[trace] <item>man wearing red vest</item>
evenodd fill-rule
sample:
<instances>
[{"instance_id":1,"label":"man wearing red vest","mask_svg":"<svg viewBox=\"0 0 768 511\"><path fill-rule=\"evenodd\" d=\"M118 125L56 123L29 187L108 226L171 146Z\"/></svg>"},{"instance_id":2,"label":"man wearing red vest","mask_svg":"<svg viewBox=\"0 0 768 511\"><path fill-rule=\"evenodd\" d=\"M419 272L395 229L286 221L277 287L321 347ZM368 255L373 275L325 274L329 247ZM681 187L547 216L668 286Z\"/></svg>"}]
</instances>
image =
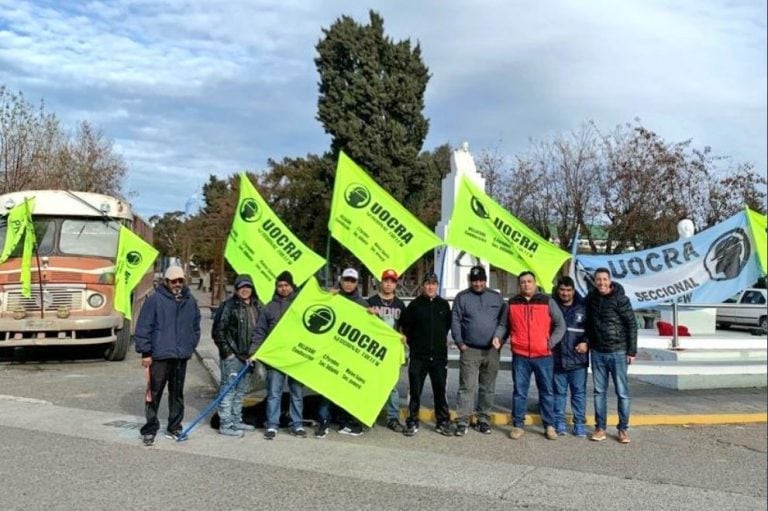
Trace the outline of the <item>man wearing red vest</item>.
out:
<instances>
[{"instance_id":1,"label":"man wearing red vest","mask_svg":"<svg viewBox=\"0 0 768 511\"><path fill-rule=\"evenodd\" d=\"M519 294L509 299L508 319L513 362L512 372L514 385L512 418L513 426L509 437L515 440L521 438L525 432L524 425L531 374L535 376L539 399L539 409L546 436L550 440L558 439L554 424L554 404L553 379L554 363L551 349L562 340L566 330L565 321L557 303L547 295L539 292L534 274L527 271L518 275Z\"/></svg>"}]
</instances>

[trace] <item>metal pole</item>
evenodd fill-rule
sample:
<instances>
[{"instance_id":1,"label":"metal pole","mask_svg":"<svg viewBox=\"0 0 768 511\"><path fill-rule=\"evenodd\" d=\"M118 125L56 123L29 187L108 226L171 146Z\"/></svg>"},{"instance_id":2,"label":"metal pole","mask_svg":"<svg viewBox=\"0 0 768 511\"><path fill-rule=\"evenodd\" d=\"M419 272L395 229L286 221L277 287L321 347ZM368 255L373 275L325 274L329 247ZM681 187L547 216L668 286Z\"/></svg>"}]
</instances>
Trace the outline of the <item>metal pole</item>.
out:
<instances>
[{"instance_id":1,"label":"metal pole","mask_svg":"<svg viewBox=\"0 0 768 511\"><path fill-rule=\"evenodd\" d=\"M679 345L678 338L678 304L676 301L672 303L673 325L673 330L672 349L677 349Z\"/></svg>"}]
</instances>

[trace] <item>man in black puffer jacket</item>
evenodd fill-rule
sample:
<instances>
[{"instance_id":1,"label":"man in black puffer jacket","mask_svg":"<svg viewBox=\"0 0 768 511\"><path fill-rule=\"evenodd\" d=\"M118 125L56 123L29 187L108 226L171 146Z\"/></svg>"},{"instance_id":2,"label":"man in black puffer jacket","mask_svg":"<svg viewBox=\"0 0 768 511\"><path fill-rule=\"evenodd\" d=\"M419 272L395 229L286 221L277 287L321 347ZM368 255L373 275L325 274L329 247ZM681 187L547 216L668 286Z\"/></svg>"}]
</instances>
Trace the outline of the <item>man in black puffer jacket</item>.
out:
<instances>
[{"instance_id":1,"label":"man in black puffer jacket","mask_svg":"<svg viewBox=\"0 0 768 511\"><path fill-rule=\"evenodd\" d=\"M251 277L246 273L235 278L233 295L218 306L221 308L212 328L212 337L219 350L221 375L220 386L225 387L235 379L247 362L252 333L260 313L260 307ZM219 434L236 437L243 437L243 431L254 431L254 427L242 421L243 399L250 385L250 379L247 374L222 399L218 409L221 422Z\"/></svg>"},{"instance_id":2,"label":"man in black puffer jacket","mask_svg":"<svg viewBox=\"0 0 768 511\"><path fill-rule=\"evenodd\" d=\"M595 429L591 436L592 441L603 441L606 437L607 398L606 394L609 376L613 375L615 391L617 396L619 420L617 441L628 444L630 440L627 431L630 414L630 397L627 373L628 365L634 361L637 350L637 326L634 314L629 300L620 284L611 282L611 274L607 268L598 268L594 274L594 289L588 294L586 307L587 317L586 334L591 354L594 390Z\"/></svg>"}]
</instances>

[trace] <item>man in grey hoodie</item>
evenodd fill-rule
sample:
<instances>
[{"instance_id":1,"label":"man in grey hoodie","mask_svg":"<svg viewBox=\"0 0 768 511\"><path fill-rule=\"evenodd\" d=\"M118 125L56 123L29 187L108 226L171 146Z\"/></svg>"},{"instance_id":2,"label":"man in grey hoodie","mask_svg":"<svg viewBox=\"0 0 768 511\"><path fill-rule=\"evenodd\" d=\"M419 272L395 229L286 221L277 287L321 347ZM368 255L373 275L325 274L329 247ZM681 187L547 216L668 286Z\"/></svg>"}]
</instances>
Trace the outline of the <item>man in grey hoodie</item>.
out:
<instances>
[{"instance_id":1,"label":"man in grey hoodie","mask_svg":"<svg viewBox=\"0 0 768 511\"><path fill-rule=\"evenodd\" d=\"M490 434L490 410L493 405L496 379L499 367L499 350L505 336L504 316L506 308L501 294L487 287L487 275L484 267L479 265L471 268L469 275L470 287L457 294L453 302L451 332L455 343L460 352L460 364L458 400L458 418L455 436L464 436L467 431L471 416L475 411L476 419L475 429L482 434Z\"/></svg>"}]
</instances>

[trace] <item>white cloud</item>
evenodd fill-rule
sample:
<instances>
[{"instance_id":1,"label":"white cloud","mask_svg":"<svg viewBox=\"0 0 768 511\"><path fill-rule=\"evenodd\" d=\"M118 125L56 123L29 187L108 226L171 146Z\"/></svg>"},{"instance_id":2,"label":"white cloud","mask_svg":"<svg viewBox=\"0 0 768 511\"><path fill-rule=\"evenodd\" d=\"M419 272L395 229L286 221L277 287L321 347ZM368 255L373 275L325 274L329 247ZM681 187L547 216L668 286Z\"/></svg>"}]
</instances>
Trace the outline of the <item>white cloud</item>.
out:
<instances>
[{"instance_id":1,"label":"white cloud","mask_svg":"<svg viewBox=\"0 0 768 511\"><path fill-rule=\"evenodd\" d=\"M216 4L202 0L61 2L0 0L0 82L36 101L40 98L67 124L86 118L100 125L122 151L131 171L127 184L139 193L135 203L146 215L183 207L185 199L197 191L209 173L224 175L243 169L263 168L267 159L323 152L330 143L316 119L317 77L312 58L322 30L344 13L366 23L368 8L352 0L286 2L239 0ZM646 125L672 141L693 138L696 146L711 145L717 153L755 163L766 172L766 5L758 2L559 1L536 4L523 1L394 1L373 6L383 15L388 35L419 42L432 76L427 90L426 111L432 122L425 148L468 139L474 150L496 147L508 154L525 150L529 137L542 138L593 119L605 130L639 116Z\"/></svg>"}]
</instances>

